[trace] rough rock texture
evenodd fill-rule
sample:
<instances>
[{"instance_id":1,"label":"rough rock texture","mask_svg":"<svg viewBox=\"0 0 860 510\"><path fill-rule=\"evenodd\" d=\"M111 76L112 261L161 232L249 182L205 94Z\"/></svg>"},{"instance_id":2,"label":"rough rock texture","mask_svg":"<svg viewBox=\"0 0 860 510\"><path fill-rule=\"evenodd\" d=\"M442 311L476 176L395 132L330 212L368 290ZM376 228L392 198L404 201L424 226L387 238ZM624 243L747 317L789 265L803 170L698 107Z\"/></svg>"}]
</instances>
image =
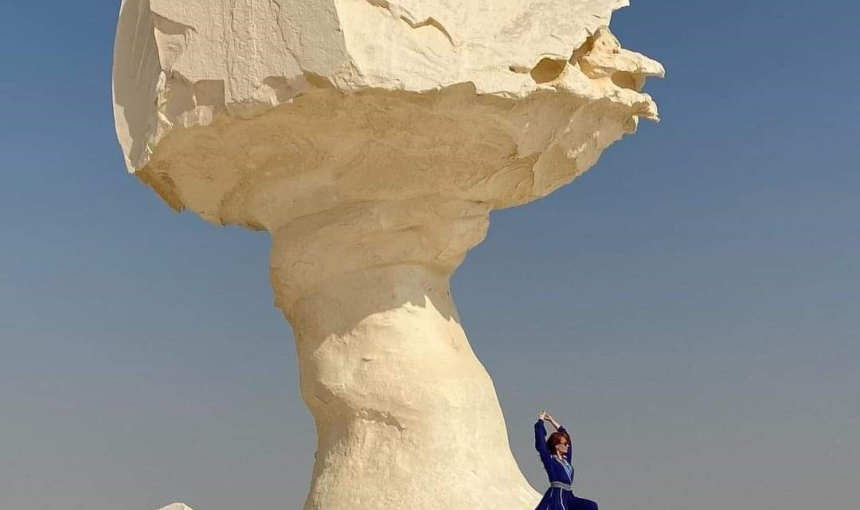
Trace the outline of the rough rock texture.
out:
<instances>
[{"instance_id":1,"label":"rough rock texture","mask_svg":"<svg viewBox=\"0 0 860 510\"><path fill-rule=\"evenodd\" d=\"M663 76L660 64L622 48L607 28L611 12L627 3L620 0L124 0L121 9L114 61L114 96L117 131L130 171L151 186L176 210L188 208L217 224L235 224L272 233L271 278L277 301L295 330L303 397L316 420L319 442L307 509L532 508L538 498L513 461L493 384L469 346L450 296L448 281L469 250L484 238L490 211L534 201L567 183L592 166L607 146L635 129L639 116L656 120L656 105L641 89L647 76Z\"/></svg>"}]
</instances>

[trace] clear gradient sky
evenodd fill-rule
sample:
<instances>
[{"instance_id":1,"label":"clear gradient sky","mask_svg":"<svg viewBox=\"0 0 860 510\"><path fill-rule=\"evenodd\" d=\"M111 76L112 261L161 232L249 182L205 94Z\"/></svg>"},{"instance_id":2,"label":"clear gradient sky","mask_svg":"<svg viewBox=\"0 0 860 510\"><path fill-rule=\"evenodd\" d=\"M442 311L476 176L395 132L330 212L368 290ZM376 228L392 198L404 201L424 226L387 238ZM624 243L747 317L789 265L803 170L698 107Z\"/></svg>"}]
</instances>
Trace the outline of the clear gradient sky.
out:
<instances>
[{"instance_id":1,"label":"clear gradient sky","mask_svg":"<svg viewBox=\"0 0 860 510\"><path fill-rule=\"evenodd\" d=\"M669 75L646 86L661 106L662 124L642 123L639 133L612 146L594 169L568 187L535 204L494 214L487 240L472 252L453 280L454 295L471 342L495 381L516 457L529 480L541 492L547 484L530 439L535 413L545 407L572 430L578 493L611 510L845 510L857 507L860 458L860 40L855 29L860 9L853 1L633 0L633 6L616 13L611 27L625 46L661 60ZM0 153L0 510L150 510L180 499L198 510L300 509L307 493L316 439L310 415L300 399L292 332L272 303L267 271L269 239L263 234L211 226L189 213L175 215L143 184L126 174L114 134L110 93L111 52L119 0L4 2L0 38Z\"/></svg>"}]
</instances>

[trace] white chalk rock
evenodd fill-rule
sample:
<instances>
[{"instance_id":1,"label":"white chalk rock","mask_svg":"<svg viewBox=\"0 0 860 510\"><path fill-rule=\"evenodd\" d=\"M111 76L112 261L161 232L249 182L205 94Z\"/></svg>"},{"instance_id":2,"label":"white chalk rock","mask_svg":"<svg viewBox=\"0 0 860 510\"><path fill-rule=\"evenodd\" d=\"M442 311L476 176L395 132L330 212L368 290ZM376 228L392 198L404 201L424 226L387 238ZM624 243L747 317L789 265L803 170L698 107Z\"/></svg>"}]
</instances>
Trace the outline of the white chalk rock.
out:
<instances>
[{"instance_id":1,"label":"white chalk rock","mask_svg":"<svg viewBox=\"0 0 860 510\"><path fill-rule=\"evenodd\" d=\"M532 509L538 498L515 464L492 381L471 350L450 297L449 278L471 248L483 241L491 210L518 205L543 197L590 168L608 145L636 129L639 117L657 120L656 104L642 90L646 77L664 74L659 63L623 48L607 29L612 11L627 4L619 0L123 0L113 63L116 129L129 169L179 211L185 207L216 224L235 224L272 233L271 278L277 302L294 328L303 396L316 421L319 443L306 509Z\"/></svg>"},{"instance_id":2,"label":"white chalk rock","mask_svg":"<svg viewBox=\"0 0 860 510\"><path fill-rule=\"evenodd\" d=\"M238 192L251 193L258 173L267 176L267 192L281 192L270 181L289 178L288 188L301 198L321 185L298 178L310 157L337 158L325 166L345 165L368 153L368 147L393 144L401 149L403 162L388 155L386 167L429 176L433 188L445 181L471 199L491 201L497 206L519 204L546 194L590 167L604 147L635 127L637 117L656 118L656 107L649 96L640 92L645 77L663 74L660 64L622 48L606 29L612 10L627 4L625 0L521 1L473 0L463 2L415 0L124 0L116 44L114 89L117 129L130 171L144 170L142 178L156 188L174 207L188 206L211 220L254 224L267 220L220 209ZM192 128L216 124L222 136L251 138L226 144L217 135L195 140ZM448 174L465 172L437 154L460 148L452 157L468 167L469 181L493 180L482 186ZM198 160L206 154L231 167L192 169L179 157ZM161 138L182 128L148 167ZM294 105L250 124L244 121L286 104ZM279 131L278 139L260 138L260 130ZM276 157L278 169L264 168ZM241 150L253 141L253 152Z\"/></svg>"},{"instance_id":3,"label":"white chalk rock","mask_svg":"<svg viewBox=\"0 0 860 510\"><path fill-rule=\"evenodd\" d=\"M161 510L194 510L182 503L174 503L160 509Z\"/></svg>"}]
</instances>

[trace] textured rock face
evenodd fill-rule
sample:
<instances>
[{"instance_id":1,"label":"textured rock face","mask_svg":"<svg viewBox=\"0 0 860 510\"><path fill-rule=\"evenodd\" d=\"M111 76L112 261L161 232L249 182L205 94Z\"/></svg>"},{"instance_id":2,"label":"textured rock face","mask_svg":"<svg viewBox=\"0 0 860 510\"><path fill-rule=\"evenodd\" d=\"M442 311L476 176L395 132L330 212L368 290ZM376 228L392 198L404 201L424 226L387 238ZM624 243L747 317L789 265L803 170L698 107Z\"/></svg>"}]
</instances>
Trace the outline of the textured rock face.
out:
<instances>
[{"instance_id":1,"label":"textured rock face","mask_svg":"<svg viewBox=\"0 0 860 510\"><path fill-rule=\"evenodd\" d=\"M319 444L307 509L404 508L531 508L537 499L514 463L492 382L468 345L448 290L448 280L469 249L483 240L491 210L530 202L571 181L594 164L604 148L635 129L639 116L656 120L656 105L641 89L647 76L662 76L660 64L622 48L607 28L612 10L627 4L622 0L466 0L125 0L121 8L114 63L114 96L117 130L130 171L155 189L176 210L188 208L217 224L235 224L272 233L271 275L276 300L295 330L303 397L316 420Z\"/></svg>"},{"instance_id":2,"label":"textured rock face","mask_svg":"<svg viewBox=\"0 0 860 510\"><path fill-rule=\"evenodd\" d=\"M185 0L126 0L123 4L116 49L114 89L118 132L131 171L140 170L175 207L186 205L212 219L229 222L255 221L217 209L216 204L243 190L236 181L255 169L265 174L267 162L288 170L284 176L296 180L301 169L323 166L308 158L327 159L326 166L354 167L355 158L372 158L393 144L403 153L386 155L386 167L402 172L424 169L442 153L458 162L440 160L429 177L432 189L446 181L459 190L464 185L438 173L465 166L472 182L495 175L496 180L477 189L469 182L468 197L494 201L498 206L514 205L543 195L591 166L602 148L634 128L637 116L656 117L656 108L649 96L638 92L646 76L663 74L660 64L622 48L605 28L612 10L627 3L619 0L498 2L493 0L459 2L415 0ZM185 130L172 138L174 152L152 155L161 139L178 128L217 126L230 138L244 132L254 143L254 152L245 151L239 142L227 145L211 134L201 141ZM284 104L294 105L265 120L260 130L279 132L278 138L264 137L245 121ZM218 187L197 191L201 183L189 183L188 190L170 177L213 181L210 173L217 172ZM286 183L293 193L303 197L317 185L303 181ZM231 170L191 168L180 156L198 163L231 164ZM169 163L184 168L164 170ZM364 178L357 167L351 174ZM261 185L271 191L271 181Z\"/></svg>"}]
</instances>

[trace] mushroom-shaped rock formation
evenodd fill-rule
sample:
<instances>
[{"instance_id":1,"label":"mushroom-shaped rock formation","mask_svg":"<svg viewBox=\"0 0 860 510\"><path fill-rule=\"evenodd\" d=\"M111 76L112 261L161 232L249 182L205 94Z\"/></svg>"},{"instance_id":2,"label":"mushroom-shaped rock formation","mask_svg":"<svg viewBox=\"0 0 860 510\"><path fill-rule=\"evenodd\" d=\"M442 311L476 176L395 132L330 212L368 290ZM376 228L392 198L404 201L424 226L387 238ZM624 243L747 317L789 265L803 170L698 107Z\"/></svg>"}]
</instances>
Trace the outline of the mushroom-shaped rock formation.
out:
<instances>
[{"instance_id":1,"label":"mushroom-shaped rock formation","mask_svg":"<svg viewBox=\"0 0 860 510\"><path fill-rule=\"evenodd\" d=\"M188 208L210 221L268 231L272 235L271 280L278 304L294 329L303 397L317 423L318 449L306 509L531 509L539 497L521 474L511 454L503 418L491 380L469 346L450 295L449 278L469 250L484 239L490 211L533 201L564 185L593 165L606 146L635 130L639 117L657 120L655 102L641 90L646 77L664 74L659 63L622 48L607 28L612 10L626 5L626 0L182 0L123 0L114 59L114 97L117 131L129 169L177 210Z\"/></svg>"}]
</instances>

